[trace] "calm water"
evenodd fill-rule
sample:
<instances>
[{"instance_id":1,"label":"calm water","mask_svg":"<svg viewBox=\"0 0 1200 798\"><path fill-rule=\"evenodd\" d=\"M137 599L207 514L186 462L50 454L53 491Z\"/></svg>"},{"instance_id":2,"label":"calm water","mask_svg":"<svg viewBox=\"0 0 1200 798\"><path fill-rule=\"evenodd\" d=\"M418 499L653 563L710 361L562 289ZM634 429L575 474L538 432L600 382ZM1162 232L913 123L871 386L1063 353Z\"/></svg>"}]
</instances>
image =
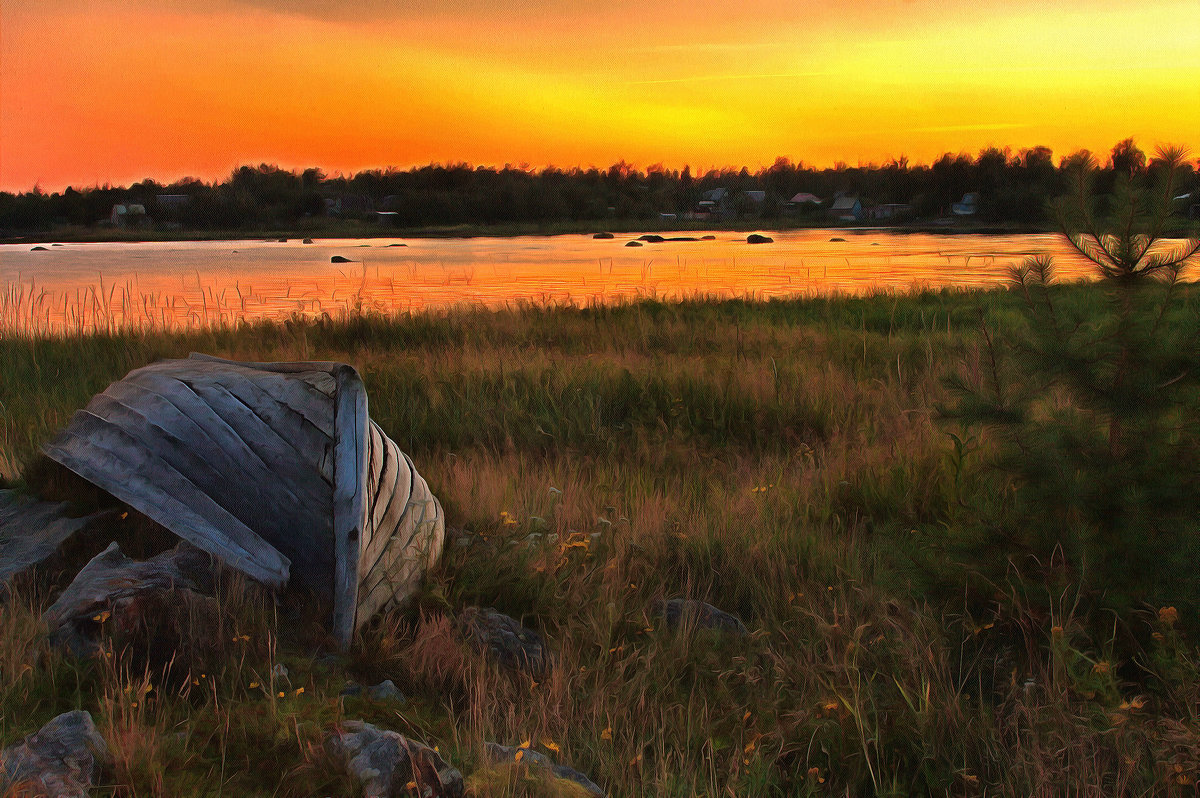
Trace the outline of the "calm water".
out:
<instances>
[{"instance_id":1,"label":"calm water","mask_svg":"<svg viewBox=\"0 0 1200 798\"><path fill-rule=\"evenodd\" d=\"M493 306L520 301L584 304L645 296L674 298L700 295L774 297L838 292L851 294L945 286L993 286L1029 254L1054 254L1063 278L1087 275L1087 266L1068 254L1056 235L976 236L806 230L772 233L774 244L749 245L742 234L714 231L715 240L673 241L626 247L633 234L600 241L588 235L532 236L511 238L318 240L313 244L255 240L210 242L46 244L46 251L31 251L32 244L0 245L0 331L94 329L122 323L189 326L248 318L280 318L294 313L335 315L355 307L384 310L437 308L465 302ZM330 258L339 255L353 262L334 265ZM699 237L702 231L661 235Z\"/></svg>"}]
</instances>

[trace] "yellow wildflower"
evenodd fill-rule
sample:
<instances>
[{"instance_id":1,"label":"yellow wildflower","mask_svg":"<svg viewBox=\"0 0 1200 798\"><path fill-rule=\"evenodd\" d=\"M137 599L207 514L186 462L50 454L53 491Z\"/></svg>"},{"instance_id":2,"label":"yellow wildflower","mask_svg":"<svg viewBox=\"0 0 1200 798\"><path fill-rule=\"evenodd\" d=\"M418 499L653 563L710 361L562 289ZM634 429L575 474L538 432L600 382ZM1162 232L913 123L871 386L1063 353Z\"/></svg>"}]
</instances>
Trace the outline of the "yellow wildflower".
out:
<instances>
[{"instance_id":1,"label":"yellow wildflower","mask_svg":"<svg viewBox=\"0 0 1200 798\"><path fill-rule=\"evenodd\" d=\"M1159 622L1168 627L1174 626L1178 619L1178 612L1176 608L1172 606L1163 607L1158 610L1158 618Z\"/></svg>"},{"instance_id":2,"label":"yellow wildflower","mask_svg":"<svg viewBox=\"0 0 1200 798\"><path fill-rule=\"evenodd\" d=\"M612 741L612 730L610 726L601 731L600 739L606 741Z\"/></svg>"},{"instance_id":3,"label":"yellow wildflower","mask_svg":"<svg viewBox=\"0 0 1200 798\"><path fill-rule=\"evenodd\" d=\"M544 748L554 753L559 753L560 749L558 745L550 739L546 738L542 738L541 742Z\"/></svg>"}]
</instances>

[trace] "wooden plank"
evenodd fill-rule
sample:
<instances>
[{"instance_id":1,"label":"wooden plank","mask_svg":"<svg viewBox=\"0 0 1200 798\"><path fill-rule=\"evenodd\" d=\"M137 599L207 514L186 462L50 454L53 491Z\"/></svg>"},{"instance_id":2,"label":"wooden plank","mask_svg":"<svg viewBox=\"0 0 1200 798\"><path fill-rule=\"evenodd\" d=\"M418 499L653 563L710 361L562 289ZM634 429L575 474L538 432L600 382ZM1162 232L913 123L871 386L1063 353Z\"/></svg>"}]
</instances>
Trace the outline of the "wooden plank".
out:
<instances>
[{"instance_id":1,"label":"wooden plank","mask_svg":"<svg viewBox=\"0 0 1200 798\"><path fill-rule=\"evenodd\" d=\"M150 371L140 370L127 377L126 381L142 385L162 396L195 422L207 439L229 455L247 475L251 484L266 487L276 485L279 494L278 499L304 503L304 499L292 492L289 486L280 482L270 463L264 460L260 447L252 446L208 402L183 381Z\"/></svg>"},{"instance_id":2,"label":"wooden plank","mask_svg":"<svg viewBox=\"0 0 1200 798\"><path fill-rule=\"evenodd\" d=\"M184 475L202 491L270 543L274 537L270 532L294 527L309 520L304 508L298 505L266 506L260 492L231 478L230 474L215 467L210 456L211 450L196 445L195 439L186 441L175 434L173 427L161 425L157 417L146 414L140 406L131 407L106 393L96 397L85 411L120 429L138 444L140 452L125 459L144 462L143 470L153 479L154 472L163 464Z\"/></svg>"},{"instance_id":3,"label":"wooden plank","mask_svg":"<svg viewBox=\"0 0 1200 798\"><path fill-rule=\"evenodd\" d=\"M336 438L335 443L334 531L335 551L334 605L332 630L342 647L348 646L357 627L356 619L360 544L366 517L366 497L363 477L367 468L367 396L357 372L351 366L341 366L333 372L338 382L335 417Z\"/></svg>"},{"instance_id":4,"label":"wooden plank","mask_svg":"<svg viewBox=\"0 0 1200 798\"><path fill-rule=\"evenodd\" d=\"M67 503L19 500L15 491L0 491L0 598L4 597L8 585L14 577L32 569L52 556L74 534L93 521L110 513L105 512L74 518L66 517Z\"/></svg>"},{"instance_id":5,"label":"wooden plank","mask_svg":"<svg viewBox=\"0 0 1200 798\"><path fill-rule=\"evenodd\" d=\"M401 525L405 523L412 496L414 469L392 440L385 437L386 445L392 451L391 460L398 466L392 470L389 481L379 483L375 509L377 515L382 505L383 512L374 524L374 533L371 540L364 544L360 567L363 573L369 570L388 548L394 545L394 538Z\"/></svg>"},{"instance_id":6,"label":"wooden plank","mask_svg":"<svg viewBox=\"0 0 1200 798\"><path fill-rule=\"evenodd\" d=\"M204 494L197 492L195 508L177 498L174 492L148 480L137 465L126 462L114 454L65 429L43 449L48 456L88 480L100 486L119 499L203 550L223 560L252 578L276 588L282 588L288 579L290 562L283 555ZM172 486L181 492L188 492L185 484Z\"/></svg>"},{"instance_id":7,"label":"wooden plank","mask_svg":"<svg viewBox=\"0 0 1200 798\"><path fill-rule=\"evenodd\" d=\"M269 370L252 368L236 364L224 364L217 362L185 360L172 360L153 364L144 368L189 382L208 380L232 386L230 382L239 380L260 386L259 390L270 396L273 404L282 405L318 429L330 439L333 435L333 400L320 392L304 379L305 373L277 373Z\"/></svg>"},{"instance_id":8,"label":"wooden plank","mask_svg":"<svg viewBox=\"0 0 1200 798\"><path fill-rule=\"evenodd\" d=\"M263 422L256 411L219 383L207 380L182 380L184 384L209 405L215 413L266 465L272 479L262 481L260 490L268 495L286 492L287 498L327 517L331 509L332 493L322 479L314 460L307 457L301 458L291 444Z\"/></svg>"},{"instance_id":9,"label":"wooden plank","mask_svg":"<svg viewBox=\"0 0 1200 798\"><path fill-rule=\"evenodd\" d=\"M233 513L292 561L293 571L302 574L307 582L320 584L322 574L329 574L334 554L328 549L332 538L331 490L320 488L326 495L300 501L286 483L262 464L257 454L215 415L215 411L186 385L172 378L151 372L138 374L136 381L128 378L111 386L88 405L89 409L103 412L102 405L111 398L141 408L158 419L161 427L171 429L182 450L194 450L210 463L220 476L201 481L210 496L230 496L223 504L231 510L236 502L239 512ZM154 441L146 440L155 457L169 457L168 440ZM295 535L297 529L311 531L313 540ZM310 481L321 486L325 484L315 474ZM152 465L144 462L143 471L149 469L152 477ZM100 486L112 492L110 484L99 482ZM201 465L196 476L207 474ZM157 391L143 384L147 382L155 386ZM177 403L187 406L186 412Z\"/></svg>"}]
</instances>

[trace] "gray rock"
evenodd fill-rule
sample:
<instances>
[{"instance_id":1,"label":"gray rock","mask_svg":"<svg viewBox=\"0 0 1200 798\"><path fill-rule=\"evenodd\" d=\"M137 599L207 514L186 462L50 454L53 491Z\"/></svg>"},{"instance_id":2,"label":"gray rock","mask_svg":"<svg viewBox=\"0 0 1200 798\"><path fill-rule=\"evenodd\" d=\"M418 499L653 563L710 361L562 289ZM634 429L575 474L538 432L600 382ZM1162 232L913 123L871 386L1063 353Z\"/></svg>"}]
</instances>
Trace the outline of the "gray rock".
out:
<instances>
[{"instance_id":1,"label":"gray rock","mask_svg":"<svg viewBox=\"0 0 1200 798\"><path fill-rule=\"evenodd\" d=\"M602 798L607 794L585 775L569 767L555 763L542 753L529 749L525 749L519 761L523 764L539 767L553 774L556 778L567 779L580 785L593 795ZM490 760L497 763L506 763L516 761L517 752L522 749L502 745L492 742L485 742L485 752Z\"/></svg>"},{"instance_id":2,"label":"gray rock","mask_svg":"<svg viewBox=\"0 0 1200 798\"><path fill-rule=\"evenodd\" d=\"M76 710L59 715L19 743L7 747L0 754L0 793L7 795L45 795L57 798L86 798L108 756L107 748L88 711Z\"/></svg>"},{"instance_id":3,"label":"gray rock","mask_svg":"<svg viewBox=\"0 0 1200 798\"><path fill-rule=\"evenodd\" d=\"M443 760L433 749L393 731L381 729L369 723L351 720L343 723L326 739L326 747L330 754L342 761L348 773L362 784L364 798L397 798L413 794L406 786L413 781L417 786L417 794L425 798L458 798L464 794L463 775Z\"/></svg>"},{"instance_id":4,"label":"gray rock","mask_svg":"<svg viewBox=\"0 0 1200 798\"><path fill-rule=\"evenodd\" d=\"M366 692L369 699L376 702L394 702L400 704L406 703L406 698L390 679L387 679L374 686L369 687Z\"/></svg>"},{"instance_id":5,"label":"gray rock","mask_svg":"<svg viewBox=\"0 0 1200 798\"><path fill-rule=\"evenodd\" d=\"M543 640L539 634L523 626L514 619L491 608L468 607L459 615L458 622L461 633L476 649L485 652L503 666L516 670L522 670L536 677L544 673L548 666L548 653Z\"/></svg>"},{"instance_id":6,"label":"gray rock","mask_svg":"<svg viewBox=\"0 0 1200 798\"><path fill-rule=\"evenodd\" d=\"M666 601L658 600L651 607L653 613L664 618L669 629L677 629L685 620L701 628L726 632L741 636L748 634L748 630L742 621L736 616L721 610L708 603L691 599L671 599Z\"/></svg>"},{"instance_id":7,"label":"gray rock","mask_svg":"<svg viewBox=\"0 0 1200 798\"><path fill-rule=\"evenodd\" d=\"M747 243L752 244L756 244L773 243L773 238L759 234L750 234L747 238Z\"/></svg>"}]
</instances>

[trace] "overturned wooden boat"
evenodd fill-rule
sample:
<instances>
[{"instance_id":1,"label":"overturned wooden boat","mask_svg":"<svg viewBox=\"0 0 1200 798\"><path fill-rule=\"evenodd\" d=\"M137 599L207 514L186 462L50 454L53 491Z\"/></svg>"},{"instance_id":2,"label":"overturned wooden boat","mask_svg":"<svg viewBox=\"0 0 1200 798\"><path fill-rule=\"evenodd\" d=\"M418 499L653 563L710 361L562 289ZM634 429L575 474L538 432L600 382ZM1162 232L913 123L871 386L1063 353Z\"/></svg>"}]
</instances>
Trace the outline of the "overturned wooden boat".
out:
<instances>
[{"instance_id":1,"label":"overturned wooden boat","mask_svg":"<svg viewBox=\"0 0 1200 798\"><path fill-rule=\"evenodd\" d=\"M445 521L440 504L409 459L368 417L366 392L358 373L349 365L330 362L244 363L193 354L189 359L160 361L135 370L94 397L44 449L48 456L191 543L259 581L280 589L290 582L332 599L332 630L344 646L370 617L409 598L442 550Z\"/></svg>"}]
</instances>

